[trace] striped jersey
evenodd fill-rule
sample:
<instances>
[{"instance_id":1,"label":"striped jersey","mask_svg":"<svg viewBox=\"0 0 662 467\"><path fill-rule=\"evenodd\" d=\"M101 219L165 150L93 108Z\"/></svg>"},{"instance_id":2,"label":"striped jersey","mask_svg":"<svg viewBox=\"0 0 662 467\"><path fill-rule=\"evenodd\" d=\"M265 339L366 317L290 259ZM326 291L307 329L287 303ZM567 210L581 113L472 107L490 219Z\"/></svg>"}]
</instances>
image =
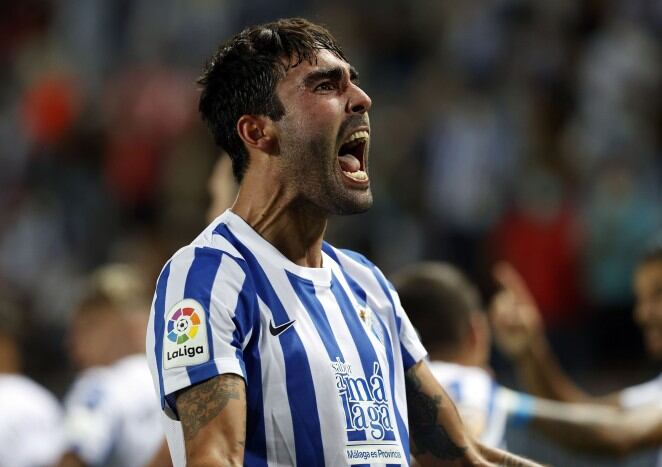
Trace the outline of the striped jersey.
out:
<instances>
[{"instance_id":1,"label":"striped jersey","mask_svg":"<svg viewBox=\"0 0 662 467\"><path fill-rule=\"evenodd\" d=\"M176 253L165 266L158 279L147 336L147 347L154 383L160 395L169 445L175 466L185 465L184 443L173 396L179 390L221 374L232 373L242 376L246 383L247 421L244 466L268 466L410 465L404 371L423 358L426 353L401 306L395 290L374 265L357 253L337 249L324 242L321 268L305 268L291 262L229 209L212 223L196 240Z\"/></svg>"}]
</instances>

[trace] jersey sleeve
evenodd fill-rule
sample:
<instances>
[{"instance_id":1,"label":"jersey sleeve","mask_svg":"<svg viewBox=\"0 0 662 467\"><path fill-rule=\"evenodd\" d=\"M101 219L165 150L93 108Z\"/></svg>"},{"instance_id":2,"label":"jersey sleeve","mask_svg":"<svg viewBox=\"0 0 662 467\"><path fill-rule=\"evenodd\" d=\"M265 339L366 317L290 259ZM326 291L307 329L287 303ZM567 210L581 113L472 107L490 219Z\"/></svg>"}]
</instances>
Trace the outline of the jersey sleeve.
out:
<instances>
[{"instance_id":1,"label":"jersey sleeve","mask_svg":"<svg viewBox=\"0 0 662 467\"><path fill-rule=\"evenodd\" d=\"M106 458L115 441L114 437L118 427L117 407L113 407L113 399L104 382L104 370L91 370L84 374L77 380L67 396L65 403L64 437L67 450L76 454L88 465L100 465Z\"/></svg>"},{"instance_id":2,"label":"jersey sleeve","mask_svg":"<svg viewBox=\"0 0 662 467\"><path fill-rule=\"evenodd\" d=\"M387 283L388 292L394 305L396 318L396 322L398 326L403 362L405 370L422 360L428 354L422 343L416 331L402 306L398 295L392 284L384 279Z\"/></svg>"},{"instance_id":3,"label":"jersey sleeve","mask_svg":"<svg viewBox=\"0 0 662 467\"><path fill-rule=\"evenodd\" d=\"M157 381L162 407L171 418L177 418L173 395L178 391L221 374L231 373L246 377L243 355L243 350L252 333L254 324L260 321L254 317L255 306L254 297L245 262L214 248L202 247L187 247L179 252L165 267L157 282L148 337L148 355L151 360L150 365Z\"/></svg>"}]
</instances>

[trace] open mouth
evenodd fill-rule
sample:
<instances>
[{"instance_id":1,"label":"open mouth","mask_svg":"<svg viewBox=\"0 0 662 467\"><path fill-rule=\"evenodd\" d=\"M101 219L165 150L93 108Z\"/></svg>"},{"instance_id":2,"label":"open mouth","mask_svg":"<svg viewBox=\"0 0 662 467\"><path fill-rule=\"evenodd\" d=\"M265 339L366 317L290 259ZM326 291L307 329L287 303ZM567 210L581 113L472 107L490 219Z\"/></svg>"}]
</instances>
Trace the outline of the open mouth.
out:
<instances>
[{"instance_id":1,"label":"open mouth","mask_svg":"<svg viewBox=\"0 0 662 467\"><path fill-rule=\"evenodd\" d=\"M365 153L369 139L369 133L363 129L350 134L340 148L338 155L339 164L343 174L350 179L356 182L365 183L368 181L368 176L365 170Z\"/></svg>"}]
</instances>

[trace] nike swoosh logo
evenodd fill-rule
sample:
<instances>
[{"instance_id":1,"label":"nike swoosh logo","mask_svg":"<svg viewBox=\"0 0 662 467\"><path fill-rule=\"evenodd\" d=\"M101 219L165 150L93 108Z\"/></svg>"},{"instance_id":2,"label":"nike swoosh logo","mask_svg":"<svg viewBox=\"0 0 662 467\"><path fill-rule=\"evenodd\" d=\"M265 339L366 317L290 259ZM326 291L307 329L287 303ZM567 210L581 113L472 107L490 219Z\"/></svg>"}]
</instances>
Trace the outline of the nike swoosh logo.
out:
<instances>
[{"instance_id":1,"label":"nike swoosh logo","mask_svg":"<svg viewBox=\"0 0 662 467\"><path fill-rule=\"evenodd\" d=\"M273 321L270 321L269 325L269 329L270 333L274 336L278 336L284 332L292 326L296 320L292 320L290 321L278 326L274 326Z\"/></svg>"}]
</instances>

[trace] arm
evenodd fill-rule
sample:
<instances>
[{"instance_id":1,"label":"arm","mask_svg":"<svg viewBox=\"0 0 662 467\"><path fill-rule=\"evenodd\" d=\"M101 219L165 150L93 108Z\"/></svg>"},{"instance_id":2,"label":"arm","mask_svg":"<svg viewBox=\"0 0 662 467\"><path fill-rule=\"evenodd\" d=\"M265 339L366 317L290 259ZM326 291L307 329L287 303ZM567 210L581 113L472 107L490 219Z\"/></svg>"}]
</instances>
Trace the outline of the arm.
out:
<instances>
[{"instance_id":1,"label":"arm","mask_svg":"<svg viewBox=\"0 0 662 467\"><path fill-rule=\"evenodd\" d=\"M509 466L532 466L539 465L532 462L495 449L488 448L474 441L467 432L453 403L434 377L425 363L419 362L406 371L406 386L412 454L416 457L416 462L422 466L461 466L465 465L480 466L500 465Z\"/></svg>"},{"instance_id":2,"label":"arm","mask_svg":"<svg viewBox=\"0 0 662 467\"><path fill-rule=\"evenodd\" d=\"M654 405L625 411L614 407L583 403L571 404L534 398L531 405L532 426L552 439L568 448L598 454L624 456L641 449L662 445L662 407Z\"/></svg>"},{"instance_id":3,"label":"arm","mask_svg":"<svg viewBox=\"0 0 662 467\"><path fill-rule=\"evenodd\" d=\"M243 466L246 423L245 383L241 377L234 374L223 374L183 390L177 396L176 404L183 430L187 462L189 467L204 466Z\"/></svg>"},{"instance_id":4,"label":"arm","mask_svg":"<svg viewBox=\"0 0 662 467\"><path fill-rule=\"evenodd\" d=\"M564 371L552 351L546 338L539 310L523 279L512 266L502 263L495 268L494 276L503 288L495 297L492 303L490 314L497 346L514 364L519 378L523 386L528 392L544 398L568 402L587 402L598 404L618 405L619 397L618 393L603 397L595 397L582 390Z\"/></svg>"}]
</instances>

